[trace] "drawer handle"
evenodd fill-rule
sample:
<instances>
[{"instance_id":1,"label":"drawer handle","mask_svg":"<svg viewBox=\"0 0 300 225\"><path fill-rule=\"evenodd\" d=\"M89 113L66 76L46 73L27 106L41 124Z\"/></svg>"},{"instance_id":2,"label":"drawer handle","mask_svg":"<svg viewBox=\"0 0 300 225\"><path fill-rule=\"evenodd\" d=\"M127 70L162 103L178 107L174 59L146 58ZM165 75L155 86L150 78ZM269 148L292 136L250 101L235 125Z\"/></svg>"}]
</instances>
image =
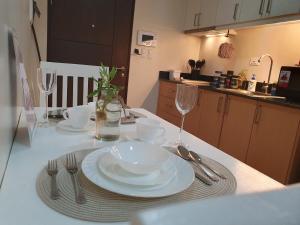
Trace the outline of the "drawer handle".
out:
<instances>
[{"instance_id":1,"label":"drawer handle","mask_svg":"<svg viewBox=\"0 0 300 225\"><path fill-rule=\"evenodd\" d=\"M197 106L200 106L201 98L202 93L200 92L198 93Z\"/></svg>"},{"instance_id":2,"label":"drawer handle","mask_svg":"<svg viewBox=\"0 0 300 225\"><path fill-rule=\"evenodd\" d=\"M223 103L223 96L220 96L218 100L217 107L217 112L220 113L221 111L221 110Z\"/></svg>"}]
</instances>

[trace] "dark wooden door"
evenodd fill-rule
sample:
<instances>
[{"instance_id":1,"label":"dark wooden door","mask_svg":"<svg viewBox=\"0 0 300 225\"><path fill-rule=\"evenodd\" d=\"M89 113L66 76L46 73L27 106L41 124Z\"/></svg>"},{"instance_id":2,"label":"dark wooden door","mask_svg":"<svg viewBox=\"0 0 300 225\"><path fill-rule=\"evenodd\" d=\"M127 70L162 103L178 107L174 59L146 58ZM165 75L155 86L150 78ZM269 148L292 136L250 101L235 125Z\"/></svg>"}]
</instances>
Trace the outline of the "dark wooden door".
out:
<instances>
[{"instance_id":1,"label":"dark wooden door","mask_svg":"<svg viewBox=\"0 0 300 225\"><path fill-rule=\"evenodd\" d=\"M114 81L114 83L124 87L121 94L126 101L127 95L128 76L130 56L132 27L134 10L134 0L48 0L48 43L47 60L52 62L73 63L77 64L98 65L103 64L110 67L114 66L119 68L118 75Z\"/></svg>"}]
</instances>

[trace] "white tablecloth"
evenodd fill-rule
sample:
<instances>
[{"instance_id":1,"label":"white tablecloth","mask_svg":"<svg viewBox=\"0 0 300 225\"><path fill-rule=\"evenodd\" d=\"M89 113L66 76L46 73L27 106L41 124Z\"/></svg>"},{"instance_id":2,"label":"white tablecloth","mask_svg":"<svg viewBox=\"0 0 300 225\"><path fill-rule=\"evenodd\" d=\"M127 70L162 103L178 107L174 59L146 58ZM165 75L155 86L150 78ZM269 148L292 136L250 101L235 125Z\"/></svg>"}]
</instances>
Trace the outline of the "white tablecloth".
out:
<instances>
[{"instance_id":1,"label":"white tablecloth","mask_svg":"<svg viewBox=\"0 0 300 225\"><path fill-rule=\"evenodd\" d=\"M24 130L25 124L24 119L22 116L17 135L13 145L11 154L0 192L0 224L7 225L72 225L95 224L91 222L82 221L67 217L47 207L38 197L35 190L35 183L37 175L46 164L48 160L56 158L63 154L77 150L84 146L87 146L94 141L92 133L86 133L72 134L59 131L54 126L47 128L37 128L31 148L25 144ZM191 149L197 152L207 156L221 163L225 166L235 175L237 182L237 187L236 194L258 192L285 187L277 182L252 168L188 133L184 131L183 136L183 141L189 144ZM133 109L148 116L160 120L166 129L166 138L170 141L175 141L178 136L178 128L143 109ZM135 131L135 125L123 125L121 128L122 133L129 133L133 134Z\"/></svg>"}]
</instances>

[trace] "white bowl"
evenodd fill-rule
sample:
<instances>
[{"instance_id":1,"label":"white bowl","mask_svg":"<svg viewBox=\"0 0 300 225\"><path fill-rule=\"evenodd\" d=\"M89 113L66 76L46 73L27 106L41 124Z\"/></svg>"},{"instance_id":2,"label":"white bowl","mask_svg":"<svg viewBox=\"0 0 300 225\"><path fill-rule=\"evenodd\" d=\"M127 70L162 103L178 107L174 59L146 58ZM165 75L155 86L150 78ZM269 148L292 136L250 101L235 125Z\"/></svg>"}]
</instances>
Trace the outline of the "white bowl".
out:
<instances>
[{"instance_id":1,"label":"white bowl","mask_svg":"<svg viewBox=\"0 0 300 225\"><path fill-rule=\"evenodd\" d=\"M112 156L116 159L118 163L123 169L135 174L145 174L150 173L161 168L162 165L169 159L170 153L160 147L159 146L147 143L135 141L129 141L125 142L119 143L112 147L110 152Z\"/></svg>"}]
</instances>

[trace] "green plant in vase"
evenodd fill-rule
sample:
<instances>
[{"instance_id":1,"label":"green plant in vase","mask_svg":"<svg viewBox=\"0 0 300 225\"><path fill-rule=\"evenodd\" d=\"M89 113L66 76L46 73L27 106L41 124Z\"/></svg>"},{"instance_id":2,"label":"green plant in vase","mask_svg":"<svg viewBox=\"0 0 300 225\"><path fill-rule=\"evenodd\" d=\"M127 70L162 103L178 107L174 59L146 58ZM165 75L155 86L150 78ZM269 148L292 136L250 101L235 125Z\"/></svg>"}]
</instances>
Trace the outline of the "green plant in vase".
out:
<instances>
[{"instance_id":1,"label":"green plant in vase","mask_svg":"<svg viewBox=\"0 0 300 225\"><path fill-rule=\"evenodd\" d=\"M110 70L102 64L99 68L99 79L94 79L94 82L96 82L96 90L89 94L89 98L90 97L96 96L98 100L97 99L96 106L96 138L103 140L110 141L118 139L120 134L119 123L121 115L121 107L120 103L118 99L118 94L121 88L111 83L117 74L117 70L114 66Z\"/></svg>"}]
</instances>

